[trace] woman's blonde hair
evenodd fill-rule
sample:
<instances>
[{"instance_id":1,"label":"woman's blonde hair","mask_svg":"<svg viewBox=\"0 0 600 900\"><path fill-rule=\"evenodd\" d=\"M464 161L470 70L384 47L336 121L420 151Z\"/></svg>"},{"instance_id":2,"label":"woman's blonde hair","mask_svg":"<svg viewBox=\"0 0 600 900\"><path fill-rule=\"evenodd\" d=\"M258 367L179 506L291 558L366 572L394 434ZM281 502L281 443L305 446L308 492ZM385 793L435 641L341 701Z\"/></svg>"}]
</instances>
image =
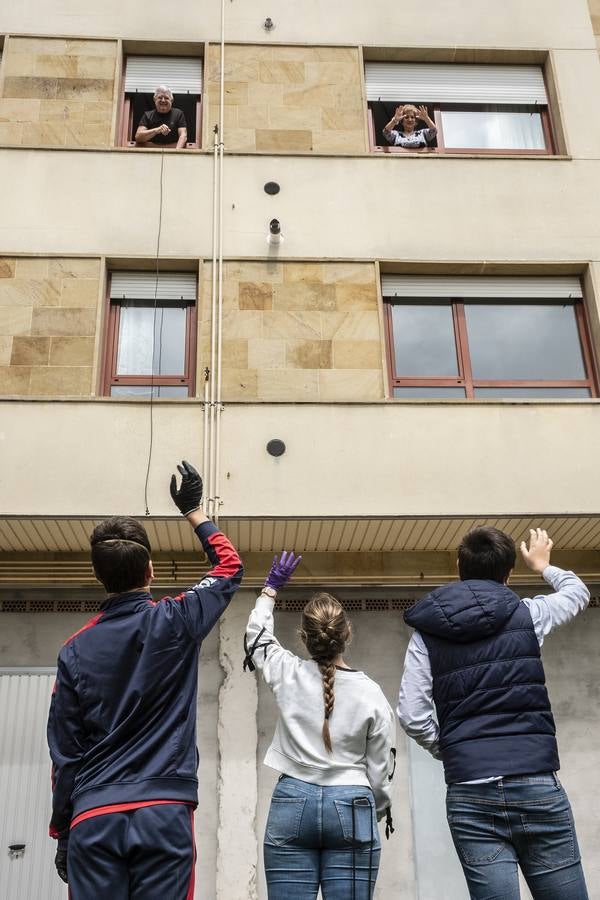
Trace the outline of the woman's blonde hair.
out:
<instances>
[{"instance_id":1,"label":"woman's blonde hair","mask_svg":"<svg viewBox=\"0 0 600 900\"><path fill-rule=\"evenodd\" d=\"M408 103L403 106L402 108L401 121L409 111L414 113L417 118L420 118L418 108L412 104Z\"/></svg>"},{"instance_id":2,"label":"woman's blonde hair","mask_svg":"<svg viewBox=\"0 0 600 900\"><path fill-rule=\"evenodd\" d=\"M335 701L334 692L335 668L333 660L343 653L352 635L351 627L341 603L328 593L320 592L312 597L304 608L302 615L302 625L300 634L311 656L317 663L322 676L324 703L324 719L322 733L325 746L328 752L332 753L332 746L329 725L329 719L332 713Z\"/></svg>"}]
</instances>

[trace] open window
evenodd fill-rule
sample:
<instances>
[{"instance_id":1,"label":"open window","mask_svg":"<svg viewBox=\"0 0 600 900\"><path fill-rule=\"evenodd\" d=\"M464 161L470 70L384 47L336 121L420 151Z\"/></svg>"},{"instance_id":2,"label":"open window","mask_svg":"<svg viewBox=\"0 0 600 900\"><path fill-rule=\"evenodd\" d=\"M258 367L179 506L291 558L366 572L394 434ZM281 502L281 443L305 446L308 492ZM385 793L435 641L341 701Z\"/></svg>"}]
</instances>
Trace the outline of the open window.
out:
<instances>
[{"instance_id":1,"label":"open window","mask_svg":"<svg viewBox=\"0 0 600 900\"><path fill-rule=\"evenodd\" d=\"M580 281L574 277L476 277L383 275L382 283L385 311L388 365L393 398L587 398L598 396Z\"/></svg>"},{"instance_id":2,"label":"open window","mask_svg":"<svg viewBox=\"0 0 600 900\"><path fill-rule=\"evenodd\" d=\"M155 109L153 96L158 85L166 85L173 93L173 107L182 111L186 121L188 139L187 148L200 148L201 135L202 59L197 57L141 56L127 56L125 62L124 89L120 144L124 146L135 146L135 134L143 114Z\"/></svg>"},{"instance_id":3,"label":"open window","mask_svg":"<svg viewBox=\"0 0 600 900\"><path fill-rule=\"evenodd\" d=\"M529 155L554 153L554 148L545 81L542 67L534 65L483 65L390 63L366 62L365 73L369 118L371 150L402 153L415 147L395 146L393 131L402 132L402 125L389 129L386 136L384 129L393 119L397 107L407 104L426 107L428 115L435 124L437 133L428 140L425 148L447 153L467 152ZM423 129L427 123L417 120L416 129Z\"/></svg>"},{"instance_id":4,"label":"open window","mask_svg":"<svg viewBox=\"0 0 600 900\"><path fill-rule=\"evenodd\" d=\"M195 394L196 314L197 280L195 273L166 273L114 271L110 274L104 367L104 394L112 396L169 397L189 397Z\"/></svg>"}]
</instances>

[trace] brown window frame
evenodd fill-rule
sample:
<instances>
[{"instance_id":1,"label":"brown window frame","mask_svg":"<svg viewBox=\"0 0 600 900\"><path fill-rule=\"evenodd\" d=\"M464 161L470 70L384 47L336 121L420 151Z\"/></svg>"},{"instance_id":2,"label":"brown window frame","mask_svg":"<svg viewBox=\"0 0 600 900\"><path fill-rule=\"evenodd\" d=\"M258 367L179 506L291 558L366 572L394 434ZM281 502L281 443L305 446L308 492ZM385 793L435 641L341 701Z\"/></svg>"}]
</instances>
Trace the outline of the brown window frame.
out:
<instances>
[{"instance_id":1,"label":"brown window frame","mask_svg":"<svg viewBox=\"0 0 600 900\"><path fill-rule=\"evenodd\" d=\"M398 387L460 387L465 389L465 400L480 399L474 396L475 389L488 387L495 388L535 388L572 387L590 389L590 399L598 397L598 380L587 313L584 300L573 300L584 366L588 377L581 380L527 380L505 380L473 379L464 307L466 303L496 304L507 300L502 298L480 300L456 297L422 298L392 298L383 296L385 342L389 383L391 391ZM451 305L458 372L456 377L403 377L396 372L396 365L393 334L392 307L404 303L446 303ZM524 298L520 300L511 298L510 303L516 307L520 304L548 304L548 300ZM426 399L415 396L415 400Z\"/></svg>"},{"instance_id":2,"label":"brown window frame","mask_svg":"<svg viewBox=\"0 0 600 900\"><path fill-rule=\"evenodd\" d=\"M188 388L188 399L195 398L197 330L197 299L186 304L186 321L184 374L175 376L157 375L117 375L118 344L120 320L120 311L124 301L110 297L110 278L109 283L106 299L106 328L102 366L102 395L111 397L111 388L117 386L140 386L147 387L176 386ZM155 308L174 305L158 301Z\"/></svg>"},{"instance_id":3,"label":"brown window frame","mask_svg":"<svg viewBox=\"0 0 600 900\"><path fill-rule=\"evenodd\" d=\"M376 153L398 154L415 153L432 153L440 155L463 154L487 156L550 156L556 154L556 145L550 112L548 105L534 107L535 111L541 114L542 125L545 143L545 149L502 149L469 147L459 148L445 148L443 137L442 115L443 111L477 111L490 104L445 104L433 103L425 104L436 125L437 129L437 147L413 148L405 148L377 144L371 103L378 101L369 101L368 112L368 123L370 151ZM530 111L534 108L527 105L524 110Z\"/></svg>"}]
</instances>

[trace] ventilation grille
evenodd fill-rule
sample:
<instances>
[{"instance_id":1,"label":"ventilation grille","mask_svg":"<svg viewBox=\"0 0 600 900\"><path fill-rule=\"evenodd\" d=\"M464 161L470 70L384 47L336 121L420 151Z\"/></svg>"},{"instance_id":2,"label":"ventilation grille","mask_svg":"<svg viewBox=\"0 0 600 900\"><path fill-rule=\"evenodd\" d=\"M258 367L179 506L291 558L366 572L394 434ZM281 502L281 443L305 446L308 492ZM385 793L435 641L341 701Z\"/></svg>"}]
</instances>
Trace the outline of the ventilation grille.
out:
<instances>
[{"instance_id":1,"label":"ventilation grille","mask_svg":"<svg viewBox=\"0 0 600 900\"><path fill-rule=\"evenodd\" d=\"M102 598L92 600L10 599L0 599L0 613L93 613L99 610ZM349 612L386 612L405 611L414 605L418 600L414 598L397 598L365 599L354 598L340 600L343 607ZM275 606L277 611L298 613L302 611L306 603L306 598L285 600L277 599ZM596 610L600 608L600 596L593 596L588 607Z\"/></svg>"}]
</instances>

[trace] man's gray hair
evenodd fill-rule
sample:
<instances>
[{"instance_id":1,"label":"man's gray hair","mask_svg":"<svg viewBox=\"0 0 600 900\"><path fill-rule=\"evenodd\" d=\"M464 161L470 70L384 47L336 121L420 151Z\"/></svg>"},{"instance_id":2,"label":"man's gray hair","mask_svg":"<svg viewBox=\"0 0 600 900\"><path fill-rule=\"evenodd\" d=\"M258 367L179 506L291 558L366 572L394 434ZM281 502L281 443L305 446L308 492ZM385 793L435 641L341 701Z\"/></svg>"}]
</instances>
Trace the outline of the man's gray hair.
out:
<instances>
[{"instance_id":1,"label":"man's gray hair","mask_svg":"<svg viewBox=\"0 0 600 900\"><path fill-rule=\"evenodd\" d=\"M173 93L169 87L165 85L158 85L155 90L154 97L156 97L160 93L165 93L169 94L171 99L173 99Z\"/></svg>"}]
</instances>

